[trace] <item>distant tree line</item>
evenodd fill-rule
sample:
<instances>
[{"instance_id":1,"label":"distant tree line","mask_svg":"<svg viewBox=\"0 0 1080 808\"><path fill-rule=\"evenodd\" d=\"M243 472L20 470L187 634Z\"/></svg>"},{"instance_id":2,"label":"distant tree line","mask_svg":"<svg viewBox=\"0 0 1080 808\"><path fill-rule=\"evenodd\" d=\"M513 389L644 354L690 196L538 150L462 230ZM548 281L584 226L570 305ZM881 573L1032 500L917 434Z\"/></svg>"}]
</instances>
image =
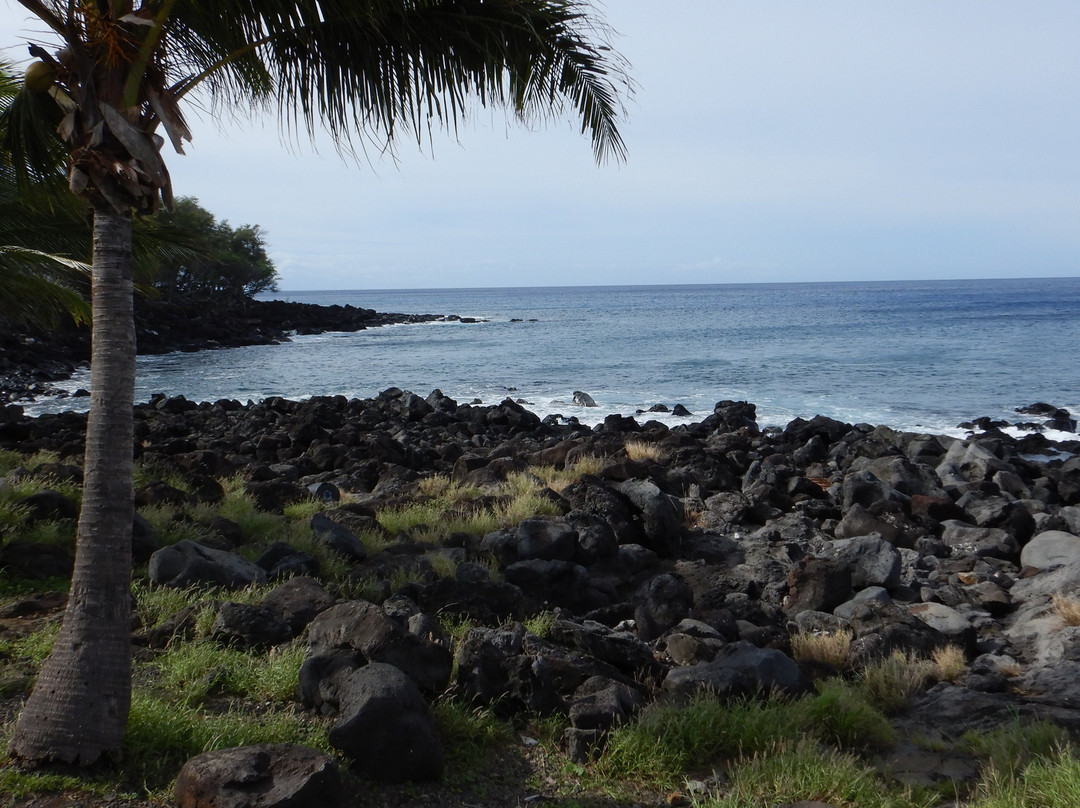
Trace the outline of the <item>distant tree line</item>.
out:
<instances>
[{"instance_id":1,"label":"distant tree line","mask_svg":"<svg viewBox=\"0 0 1080 808\"><path fill-rule=\"evenodd\" d=\"M212 300L226 298L232 300L252 297L258 293L277 290L278 273L267 253L264 233L258 225L247 224L234 228L225 220L218 220L194 198L182 197L177 199L172 209L163 209L152 218L151 225L167 236L180 239L186 249L172 252L158 260L153 286L167 299L182 297Z\"/></svg>"}]
</instances>

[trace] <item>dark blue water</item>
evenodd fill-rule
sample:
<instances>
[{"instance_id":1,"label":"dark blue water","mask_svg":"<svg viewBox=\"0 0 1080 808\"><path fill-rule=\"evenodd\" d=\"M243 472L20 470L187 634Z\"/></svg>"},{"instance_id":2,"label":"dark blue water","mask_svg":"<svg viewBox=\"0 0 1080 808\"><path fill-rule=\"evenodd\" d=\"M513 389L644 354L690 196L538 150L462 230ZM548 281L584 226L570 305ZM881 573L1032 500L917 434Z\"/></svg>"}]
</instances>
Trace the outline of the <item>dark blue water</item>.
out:
<instances>
[{"instance_id":1,"label":"dark blue water","mask_svg":"<svg viewBox=\"0 0 1080 808\"><path fill-rule=\"evenodd\" d=\"M276 297L306 302L352 304L381 311L447 313L484 318L488 323L397 326L355 333L296 337L290 344L140 358L138 398L160 391L200 400L339 394L366 397L393 385L425 395L434 387L461 401L497 402L510 394L542 415L557 412L594 422L611 412L631 413L657 403L682 404L703 418L721 398L755 401L762 424L782 424L796 416L827 415L851 422L885 423L899 428L954 432L957 422L984 415L1014 419L1013 408L1042 400L1080 412L1080 278L1027 280L419 290L280 293ZM574 390L590 392L600 407L585 411L570 402Z\"/></svg>"}]
</instances>

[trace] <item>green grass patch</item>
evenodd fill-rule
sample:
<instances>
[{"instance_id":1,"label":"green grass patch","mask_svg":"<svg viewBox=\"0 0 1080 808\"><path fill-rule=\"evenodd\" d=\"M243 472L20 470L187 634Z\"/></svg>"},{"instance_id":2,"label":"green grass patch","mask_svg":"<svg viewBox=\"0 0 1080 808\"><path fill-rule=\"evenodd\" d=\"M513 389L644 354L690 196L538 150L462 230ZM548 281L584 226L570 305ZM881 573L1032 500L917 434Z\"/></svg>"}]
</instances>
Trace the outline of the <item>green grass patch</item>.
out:
<instances>
[{"instance_id":1,"label":"green grass patch","mask_svg":"<svg viewBox=\"0 0 1080 808\"><path fill-rule=\"evenodd\" d=\"M492 752L500 747L514 742L515 738L512 728L505 722L496 717L490 709L474 707L456 699L446 698L435 701L432 707L432 714L447 753L448 771L466 771L482 767Z\"/></svg>"},{"instance_id":2,"label":"green grass patch","mask_svg":"<svg viewBox=\"0 0 1080 808\"><path fill-rule=\"evenodd\" d=\"M306 745L329 752L325 724L290 707L273 709L260 713L237 710L218 712L199 709L143 692L135 692L124 744L125 751L124 774L129 782L144 783L153 792L168 787L185 761L203 752L232 747L268 743L293 743Z\"/></svg>"},{"instance_id":3,"label":"green grass patch","mask_svg":"<svg viewBox=\"0 0 1080 808\"><path fill-rule=\"evenodd\" d=\"M172 545L184 540L204 542L213 536L212 531L197 522L191 514L175 506L162 504L141 507L138 512L152 525L156 538L161 546Z\"/></svg>"},{"instance_id":4,"label":"green grass patch","mask_svg":"<svg viewBox=\"0 0 1080 808\"><path fill-rule=\"evenodd\" d=\"M1030 763L1037 759L1053 759L1063 750L1071 750L1070 737L1064 729L1047 721L1018 721L1011 725L983 732L968 731L961 740L976 756L986 761L987 767L1006 777L1015 777Z\"/></svg>"},{"instance_id":5,"label":"green grass patch","mask_svg":"<svg viewBox=\"0 0 1080 808\"><path fill-rule=\"evenodd\" d=\"M305 649L299 644L263 652L257 652L221 647L206 640L188 643L176 643L150 663L155 670L157 686L175 697L181 703L191 705L202 703L208 696L233 696L260 701L290 701L295 698L299 671L305 655Z\"/></svg>"},{"instance_id":6,"label":"green grass patch","mask_svg":"<svg viewBox=\"0 0 1080 808\"><path fill-rule=\"evenodd\" d=\"M60 620L48 623L39 630L25 636L12 639L0 640L0 653L4 654L13 662L28 664L39 667L51 652L60 631Z\"/></svg>"},{"instance_id":7,"label":"green grass patch","mask_svg":"<svg viewBox=\"0 0 1080 808\"><path fill-rule=\"evenodd\" d=\"M865 690L839 679L831 679L818 684L818 695L798 703L798 709L809 728L823 741L834 744L843 749L858 750L886 750L896 745L896 733L888 719L869 698Z\"/></svg>"},{"instance_id":8,"label":"green grass patch","mask_svg":"<svg viewBox=\"0 0 1080 808\"><path fill-rule=\"evenodd\" d=\"M790 703L777 698L761 700L743 699L723 701L712 695L700 695L681 705L656 703L644 710L635 721L615 730L609 737L607 746L598 762L598 771L607 778L633 778L664 786L675 786L681 774L708 767L723 759L752 754L772 748L785 739L797 736L800 729L800 717Z\"/></svg>"},{"instance_id":9,"label":"green grass patch","mask_svg":"<svg viewBox=\"0 0 1080 808\"><path fill-rule=\"evenodd\" d=\"M728 770L730 783L726 793L708 798L697 803L700 808L765 808L802 801L816 801L840 808L929 808L938 801L935 797L918 795L885 783L876 773L852 755L824 747L808 740L783 743L767 750L762 750Z\"/></svg>"},{"instance_id":10,"label":"green grass patch","mask_svg":"<svg viewBox=\"0 0 1080 808\"><path fill-rule=\"evenodd\" d=\"M995 769L980 783L974 799L968 804L970 808L1075 808L1080 791L1080 762L1065 749L1059 749L1051 757L1035 759L1015 776Z\"/></svg>"},{"instance_id":11,"label":"green grass patch","mask_svg":"<svg viewBox=\"0 0 1080 808\"><path fill-rule=\"evenodd\" d=\"M34 795L67 792L77 792L89 798L101 798L110 792L115 790L115 786L104 780L87 779L65 774L60 774L43 771L22 770L12 765L0 769L0 794L13 800L24 799Z\"/></svg>"},{"instance_id":12,"label":"green grass patch","mask_svg":"<svg viewBox=\"0 0 1080 808\"><path fill-rule=\"evenodd\" d=\"M66 592L70 587L70 578L58 576L40 579L29 579L14 576L5 570L0 568L0 600L5 600L20 597L31 594L57 591Z\"/></svg>"}]
</instances>

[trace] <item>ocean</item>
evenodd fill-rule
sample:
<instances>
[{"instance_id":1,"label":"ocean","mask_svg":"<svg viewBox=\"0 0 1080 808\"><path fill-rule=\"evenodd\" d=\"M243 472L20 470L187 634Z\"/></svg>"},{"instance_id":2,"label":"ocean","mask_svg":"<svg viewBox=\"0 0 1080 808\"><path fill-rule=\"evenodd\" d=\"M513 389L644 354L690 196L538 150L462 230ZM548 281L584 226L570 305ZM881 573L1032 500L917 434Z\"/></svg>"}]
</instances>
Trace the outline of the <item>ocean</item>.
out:
<instances>
[{"instance_id":1,"label":"ocean","mask_svg":"<svg viewBox=\"0 0 1080 808\"><path fill-rule=\"evenodd\" d=\"M983 416L1023 422L1014 408L1044 401L1080 414L1080 277L1051 279L415 290L274 293L273 298L321 304L350 304L385 312L453 314L485 321L400 325L349 333L296 336L288 344L139 357L137 401L159 392L199 400L338 395L367 398L393 385L424 396L436 387L460 402L496 403L509 396L540 415L559 414L593 425L612 412L631 415L656 405L684 405L693 415L689 419L656 412L641 417L673 424L706 417L719 399L749 400L757 405L760 426L773 426L821 414L851 423L885 424L907 430L959 435L958 423ZM27 410L39 412L85 405L85 399L62 399L33 403ZM590 394L598 406L590 409L572 403L575 390ZM88 385L88 373L80 372L67 384L70 389Z\"/></svg>"}]
</instances>

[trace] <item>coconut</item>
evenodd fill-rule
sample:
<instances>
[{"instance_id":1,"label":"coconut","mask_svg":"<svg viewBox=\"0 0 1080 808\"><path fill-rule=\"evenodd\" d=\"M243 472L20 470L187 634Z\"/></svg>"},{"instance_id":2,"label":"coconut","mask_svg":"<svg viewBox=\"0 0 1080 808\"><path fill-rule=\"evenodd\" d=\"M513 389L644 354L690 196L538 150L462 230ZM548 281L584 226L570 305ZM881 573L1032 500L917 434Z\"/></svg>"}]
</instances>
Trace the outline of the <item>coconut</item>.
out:
<instances>
[{"instance_id":1,"label":"coconut","mask_svg":"<svg viewBox=\"0 0 1080 808\"><path fill-rule=\"evenodd\" d=\"M24 81L26 87L35 92L46 92L52 87L55 81L55 68L52 64L39 60L31 63L27 68L25 72Z\"/></svg>"}]
</instances>

